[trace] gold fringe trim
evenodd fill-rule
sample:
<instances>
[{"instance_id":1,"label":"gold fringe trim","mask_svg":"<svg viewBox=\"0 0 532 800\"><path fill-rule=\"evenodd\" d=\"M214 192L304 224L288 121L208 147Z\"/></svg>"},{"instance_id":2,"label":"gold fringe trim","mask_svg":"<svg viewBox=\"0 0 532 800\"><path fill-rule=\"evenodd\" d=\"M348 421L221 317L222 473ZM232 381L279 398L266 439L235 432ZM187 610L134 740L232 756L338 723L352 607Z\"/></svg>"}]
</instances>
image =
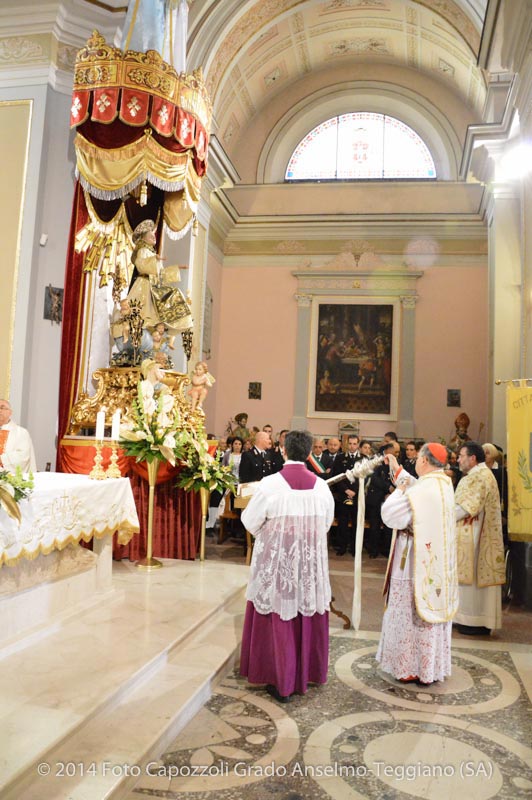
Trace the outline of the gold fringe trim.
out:
<instances>
[{"instance_id":1,"label":"gold fringe trim","mask_svg":"<svg viewBox=\"0 0 532 800\"><path fill-rule=\"evenodd\" d=\"M94 538L99 539L112 535L117 531L117 538L118 544L123 545L128 544L132 537L140 532L140 528L126 521L124 521L117 526L109 527L101 531L94 530L86 533L82 533L78 536L70 536L64 540L56 540L48 546L41 545L34 551L29 551L23 548L19 555L14 558L8 558L5 553L0 556L0 567L4 564L8 566L12 566L22 559L31 560L35 560L40 554L49 555L53 550L57 550L61 551L71 544L77 544L81 541L87 542Z\"/></svg>"},{"instance_id":2,"label":"gold fringe trim","mask_svg":"<svg viewBox=\"0 0 532 800\"><path fill-rule=\"evenodd\" d=\"M126 161L147 151L154 155L156 160L172 166L180 166L185 162L192 161L191 150L180 153L173 153L160 145L151 135L151 131L147 130L141 138L132 143L118 148L106 149L89 142L79 133L75 136L74 144L76 151L80 151L90 158L113 162Z\"/></svg>"}]
</instances>

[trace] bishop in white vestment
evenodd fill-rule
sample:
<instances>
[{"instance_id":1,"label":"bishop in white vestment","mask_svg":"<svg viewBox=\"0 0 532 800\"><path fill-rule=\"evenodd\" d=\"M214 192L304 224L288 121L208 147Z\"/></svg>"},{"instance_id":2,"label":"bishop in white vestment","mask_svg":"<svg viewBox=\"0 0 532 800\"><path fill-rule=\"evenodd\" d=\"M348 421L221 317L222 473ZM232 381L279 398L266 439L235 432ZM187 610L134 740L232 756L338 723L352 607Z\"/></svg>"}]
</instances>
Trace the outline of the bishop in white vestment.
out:
<instances>
[{"instance_id":1,"label":"bishop in white vestment","mask_svg":"<svg viewBox=\"0 0 532 800\"><path fill-rule=\"evenodd\" d=\"M442 472L447 460L447 449L438 443L428 443L421 448L416 463L417 480L400 467L393 456L387 457L397 489L384 503L381 512L384 523L394 529L394 533L385 582L387 601L377 655L381 668L403 682L416 682L425 685L442 680L451 673L451 646L452 620L458 608L458 590L456 556L456 532L454 514L454 494L451 480Z\"/></svg>"}]
</instances>

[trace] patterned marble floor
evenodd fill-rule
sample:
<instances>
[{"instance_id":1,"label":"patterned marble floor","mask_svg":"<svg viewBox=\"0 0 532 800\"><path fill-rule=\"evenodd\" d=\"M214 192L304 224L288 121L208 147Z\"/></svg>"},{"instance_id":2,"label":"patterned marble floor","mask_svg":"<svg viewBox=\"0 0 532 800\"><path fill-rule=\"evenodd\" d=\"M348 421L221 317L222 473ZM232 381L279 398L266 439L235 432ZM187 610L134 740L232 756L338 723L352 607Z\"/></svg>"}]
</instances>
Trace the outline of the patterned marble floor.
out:
<instances>
[{"instance_id":1,"label":"patterned marble floor","mask_svg":"<svg viewBox=\"0 0 532 800\"><path fill-rule=\"evenodd\" d=\"M444 683L425 688L400 684L377 670L374 659L378 638L373 634L335 631L331 637L331 665L328 683L292 700L288 705L278 705L262 688L252 688L235 673L222 682L212 698L171 745L161 759L149 765L152 775L142 778L129 800L139 800L143 796L184 800L231 800L244 797L259 800L270 797L294 800L301 798L380 798L384 800L414 797L436 800L465 796L470 800L531 798L532 789L532 657L529 646L511 644L506 647L487 642L463 643L453 649L453 675Z\"/></svg>"},{"instance_id":2,"label":"patterned marble floor","mask_svg":"<svg viewBox=\"0 0 532 800\"><path fill-rule=\"evenodd\" d=\"M151 763L127 800L139 800L144 797L186 800L233 800L245 797L253 800L314 798L399 800L413 797L437 800L450 798L523 800L532 796L532 654L530 645L504 641L504 629L493 638L471 639L453 636L453 674L446 682L425 688L400 684L378 670L374 659L379 635L374 629L356 633L342 630L340 620L332 620L329 680L325 686L311 688L306 696L296 696L289 704L279 705L260 687L251 687L234 672L225 679L208 702L158 760ZM335 562L331 570L338 597L348 594L350 564ZM364 586L378 597L380 560L366 563ZM531 612L523 612L530 632ZM382 614L380 602L370 620Z\"/></svg>"}]
</instances>

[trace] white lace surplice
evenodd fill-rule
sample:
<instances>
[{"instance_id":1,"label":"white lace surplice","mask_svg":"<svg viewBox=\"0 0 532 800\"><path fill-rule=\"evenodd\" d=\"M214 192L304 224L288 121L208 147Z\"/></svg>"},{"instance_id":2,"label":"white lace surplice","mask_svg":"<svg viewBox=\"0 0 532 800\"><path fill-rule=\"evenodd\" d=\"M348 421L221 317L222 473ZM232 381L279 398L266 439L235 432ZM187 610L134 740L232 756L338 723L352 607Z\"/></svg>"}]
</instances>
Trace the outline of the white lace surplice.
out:
<instances>
[{"instance_id":1,"label":"white lace surplice","mask_svg":"<svg viewBox=\"0 0 532 800\"><path fill-rule=\"evenodd\" d=\"M334 504L329 488L323 481L317 481L313 489L303 490L292 490L284 478L276 474L263 479L242 517L245 528L256 536L251 567L251 572L246 596L260 614L276 613L284 620L291 620L299 614L310 616L316 613L321 614L328 610L331 597L327 550L327 533L333 518Z\"/></svg>"},{"instance_id":2,"label":"white lace surplice","mask_svg":"<svg viewBox=\"0 0 532 800\"><path fill-rule=\"evenodd\" d=\"M428 623L421 619L415 610L411 537L401 533L397 536L390 579L388 603L383 619L380 641L376 658L382 669L397 678L419 677L421 681L428 683L442 680L451 673L451 644L452 622L433 624ZM406 546L407 550L406 564L401 570L401 560Z\"/></svg>"}]
</instances>

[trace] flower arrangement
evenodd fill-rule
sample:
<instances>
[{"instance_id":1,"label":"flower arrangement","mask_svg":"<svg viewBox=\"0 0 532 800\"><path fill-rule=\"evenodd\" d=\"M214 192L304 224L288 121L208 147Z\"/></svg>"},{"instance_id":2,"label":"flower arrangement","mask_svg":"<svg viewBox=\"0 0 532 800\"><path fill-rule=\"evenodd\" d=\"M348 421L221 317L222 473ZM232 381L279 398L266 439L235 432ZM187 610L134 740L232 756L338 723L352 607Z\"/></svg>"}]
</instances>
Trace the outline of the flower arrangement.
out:
<instances>
[{"instance_id":1,"label":"flower arrangement","mask_svg":"<svg viewBox=\"0 0 532 800\"><path fill-rule=\"evenodd\" d=\"M31 473L25 478L20 467L17 467L14 474L5 470L0 470L0 506L13 518L20 522L21 519L20 510L18 506L20 500L28 498L34 486L33 476Z\"/></svg>"},{"instance_id":2,"label":"flower arrangement","mask_svg":"<svg viewBox=\"0 0 532 800\"><path fill-rule=\"evenodd\" d=\"M123 420L120 430L120 446L127 455L134 456L137 462L167 461L173 466L180 460L183 465L178 478L178 485L187 491L205 489L209 491L235 491L236 481L229 467L222 466L218 455L212 456L208 451L207 442L203 428L194 433L185 428L175 398L164 385L157 390L151 380L143 380L138 382L137 395L133 401L131 410Z\"/></svg>"},{"instance_id":3,"label":"flower arrangement","mask_svg":"<svg viewBox=\"0 0 532 800\"><path fill-rule=\"evenodd\" d=\"M220 454L212 455L208 452L207 441L204 437L198 441L193 443L187 450L183 459L186 462L178 477L178 486L187 491L205 489L210 492L217 490L223 493L228 490L234 493L236 486L236 479L233 474L230 467L221 465Z\"/></svg>"},{"instance_id":4,"label":"flower arrangement","mask_svg":"<svg viewBox=\"0 0 532 800\"><path fill-rule=\"evenodd\" d=\"M156 391L153 383L148 380L138 381L137 396L133 401L131 410L121 425L119 445L127 455L135 457L137 462L144 461L150 463L155 460L166 461L175 467L176 459L181 459L191 442L191 435L188 431L178 428L181 422L179 410L174 397L164 386Z\"/></svg>"}]
</instances>

